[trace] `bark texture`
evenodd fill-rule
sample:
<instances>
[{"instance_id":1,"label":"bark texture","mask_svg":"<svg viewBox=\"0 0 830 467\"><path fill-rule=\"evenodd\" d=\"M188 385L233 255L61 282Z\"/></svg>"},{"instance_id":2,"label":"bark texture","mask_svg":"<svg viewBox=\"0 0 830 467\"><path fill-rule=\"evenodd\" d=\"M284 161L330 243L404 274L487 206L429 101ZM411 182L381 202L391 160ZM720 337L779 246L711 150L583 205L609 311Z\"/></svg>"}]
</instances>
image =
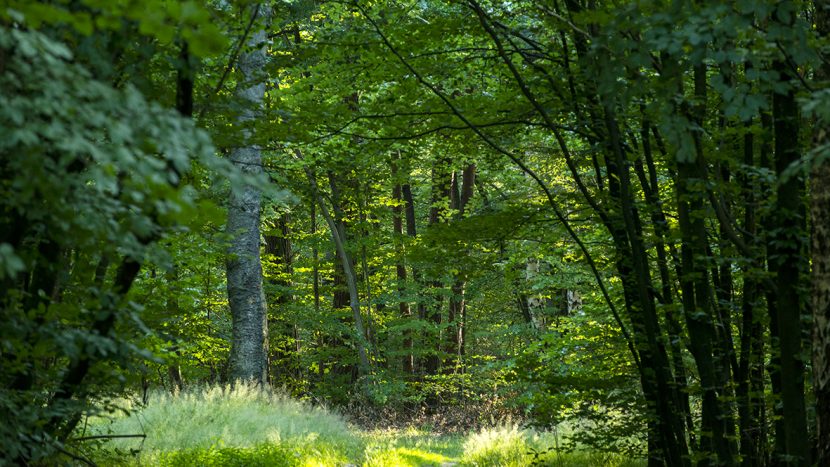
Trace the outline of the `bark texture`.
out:
<instances>
[{"instance_id":1,"label":"bark texture","mask_svg":"<svg viewBox=\"0 0 830 467\"><path fill-rule=\"evenodd\" d=\"M229 377L234 380L246 380L265 385L268 381L267 340L267 312L263 286L262 268L260 256L260 236L261 194L257 188L250 185L232 192L229 200L227 230L232 239L228 248L227 273L227 286L229 303L232 315L232 339L229 363ZM266 89L267 31L264 27L251 35L247 42L247 50L239 56L238 66L241 76L236 91L236 97L245 107L237 119L240 129L240 146L232 150L230 159L241 171L252 174L262 173L260 146L247 142L252 133L247 126L258 117ZM270 14L267 8L261 6L255 10L267 25Z\"/></svg>"},{"instance_id":2,"label":"bark texture","mask_svg":"<svg viewBox=\"0 0 830 467\"><path fill-rule=\"evenodd\" d=\"M830 465L830 164L826 160L817 162L811 169L811 210L812 230L811 234L812 262L813 357L814 387L816 397L817 447L817 465ZM830 0L817 0L815 4L816 28L818 34L825 38L830 34ZM815 132L814 139L816 147L827 145L830 128L827 122L820 122ZM816 73L817 80L826 82L830 77L830 66L825 61Z\"/></svg>"}]
</instances>

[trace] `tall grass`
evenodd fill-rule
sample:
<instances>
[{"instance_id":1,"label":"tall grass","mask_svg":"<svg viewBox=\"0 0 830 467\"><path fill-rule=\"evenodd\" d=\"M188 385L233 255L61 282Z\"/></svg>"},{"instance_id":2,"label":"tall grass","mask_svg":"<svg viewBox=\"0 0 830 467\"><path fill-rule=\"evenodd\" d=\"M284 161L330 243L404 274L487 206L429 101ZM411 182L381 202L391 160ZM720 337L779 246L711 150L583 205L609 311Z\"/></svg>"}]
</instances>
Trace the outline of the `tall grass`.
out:
<instances>
[{"instance_id":1,"label":"tall grass","mask_svg":"<svg viewBox=\"0 0 830 467\"><path fill-rule=\"evenodd\" d=\"M542 432L530 429L523 429L516 425L502 425L469 434L463 444L463 454L460 459L460 466L478 466L518 467L532 465L556 467L637 467L646 465L643 461L611 453L591 452L561 452L556 449L559 444L556 433Z\"/></svg>"},{"instance_id":2,"label":"tall grass","mask_svg":"<svg viewBox=\"0 0 830 467\"><path fill-rule=\"evenodd\" d=\"M313 457L323 465L341 464L362 451L362 444L342 417L323 408L311 406L280 394L261 390L244 384L238 384L233 387L227 386L201 388L172 395L164 392L153 392L144 408L124 402L131 415L96 420L90 425L94 434L146 434L145 440L114 438L109 447L126 451L140 449L138 463L148 463L166 457L162 454L180 451L214 451L218 454L237 448L253 448L259 446L278 446L298 460Z\"/></svg>"},{"instance_id":3,"label":"tall grass","mask_svg":"<svg viewBox=\"0 0 830 467\"><path fill-rule=\"evenodd\" d=\"M554 434L521 428L515 425L502 425L465 435L440 435L415 429L365 432L349 425L343 417L327 409L306 404L277 393L264 391L244 385L197 388L177 394L154 392L145 406L123 403L129 414L91 420L85 435L115 435L146 434L146 439L115 438L93 457L101 465L192 466L245 466L304 467L358 465L369 467L389 467L456 465L460 467L515 467L527 465L613 467L645 465L619 456L599 453L560 453L552 449L556 444Z\"/></svg>"},{"instance_id":4,"label":"tall grass","mask_svg":"<svg viewBox=\"0 0 830 467\"><path fill-rule=\"evenodd\" d=\"M523 466L528 464L529 441L528 433L514 425L497 427L490 429L484 429L477 433L470 434L463 445L464 450L462 460L465 465L477 466L494 465L506 467Z\"/></svg>"}]
</instances>

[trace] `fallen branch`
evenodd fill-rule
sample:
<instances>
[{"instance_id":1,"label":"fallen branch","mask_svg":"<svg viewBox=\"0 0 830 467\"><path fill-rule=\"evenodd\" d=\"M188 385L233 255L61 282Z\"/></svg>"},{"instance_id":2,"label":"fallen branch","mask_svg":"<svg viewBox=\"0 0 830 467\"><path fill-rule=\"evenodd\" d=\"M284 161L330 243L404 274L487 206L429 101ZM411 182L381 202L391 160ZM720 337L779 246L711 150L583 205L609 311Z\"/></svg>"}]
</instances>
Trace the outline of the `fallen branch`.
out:
<instances>
[{"instance_id":1,"label":"fallen branch","mask_svg":"<svg viewBox=\"0 0 830 467\"><path fill-rule=\"evenodd\" d=\"M146 438L146 434L134 434L130 435L97 435L73 438L68 441L85 441L99 439L106 439L129 438L142 438L142 439Z\"/></svg>"}]
</instances>

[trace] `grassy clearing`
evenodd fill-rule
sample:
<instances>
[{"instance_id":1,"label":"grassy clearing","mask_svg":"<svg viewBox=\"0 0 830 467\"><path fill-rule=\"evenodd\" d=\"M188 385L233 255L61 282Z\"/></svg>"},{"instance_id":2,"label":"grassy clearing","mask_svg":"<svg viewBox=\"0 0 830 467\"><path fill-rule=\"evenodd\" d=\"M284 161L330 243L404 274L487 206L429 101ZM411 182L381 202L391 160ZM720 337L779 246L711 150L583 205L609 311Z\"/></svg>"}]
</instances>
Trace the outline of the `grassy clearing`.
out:
<instances>
[{"instance_id":1,"label":"grassy clearing","mask_svg":"<svg viewBox=\"0 0 830 467\"><path fill-rule=\"evenodd\" d=\"M165 393L154 393L146 407L131 407L124 402L131 415L91 420L86 434L146 434L146 439L112 439L94 458L102 465L167 466L293 466L303 467L360 465L368 467L395 466L523 466L531 464L557 466L642 466L642 462L625 460L619 456L597 453L559 453L549 449L556 444L552 434L523 429L513 425L495 427L466 435L439 435L416 429L365 432L348 424L344 418L329 410L302 403L284 396L240 386L235 388L218 387L195 390L173 396Z\"/></svg>"}]
</instances>

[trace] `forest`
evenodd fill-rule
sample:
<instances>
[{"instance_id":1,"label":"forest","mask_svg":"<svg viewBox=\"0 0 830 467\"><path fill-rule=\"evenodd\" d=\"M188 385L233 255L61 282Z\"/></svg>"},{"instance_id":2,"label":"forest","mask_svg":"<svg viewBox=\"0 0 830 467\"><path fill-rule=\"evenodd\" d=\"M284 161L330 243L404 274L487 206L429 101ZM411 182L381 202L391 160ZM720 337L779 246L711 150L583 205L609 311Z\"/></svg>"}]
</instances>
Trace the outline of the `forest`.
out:
<instances>
[{"instance_id":1,"label":"forest","mask_svg":"<svg viewBox=\"0 0 830 467\"><path fill-rule=\"evenodd\" d=\"M0 465L445 466L830 466L830 0L38 0L0 1Z\"/></svg>"}]
</instances>

